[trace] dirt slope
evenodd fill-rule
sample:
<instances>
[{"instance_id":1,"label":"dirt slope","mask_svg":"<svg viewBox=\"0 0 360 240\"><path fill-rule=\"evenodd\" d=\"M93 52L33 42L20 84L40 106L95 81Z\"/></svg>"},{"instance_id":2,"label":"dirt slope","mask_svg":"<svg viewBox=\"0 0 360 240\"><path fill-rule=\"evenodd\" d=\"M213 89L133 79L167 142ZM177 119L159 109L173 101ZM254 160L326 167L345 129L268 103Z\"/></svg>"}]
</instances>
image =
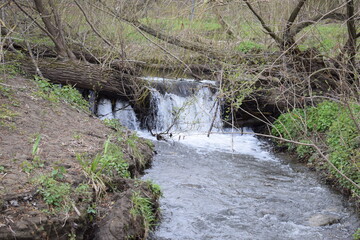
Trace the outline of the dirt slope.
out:
<instances>
[{"instance_id":1,"label":"dirt slope","mask_svg":"<svg viewBox=\"0 0 360 240\"><path fill-rule=\"evenodd\" d=\"M109 210L114 203L119 200L127 202L127 209L122 209L126 216L117 225L117 229L123 232L108 235L106 239L122 239L128 233L122 229L125 224L127 229L137 226L137 230L130 232L134 239L139 239L143 237L144 231L141 223L142 219L131 217L130 210L131 205L129 194L135 190L151 196L152 203L156 205L156 200L146 183L134 184L134 180L115 177L109 181L120 190L115 193L106 185L108 193L102 195L101 199L96 197L89 178L85 176L83 168L76 156L85 156L89 159L102 151L105 141L115 133L114 129L107 127L98 119L65 103L48 101L37 95L38 87L33 81L19 76L2 76L0 82L0 239L67 239L76 236L76 239L93 238L96 233L95 229L102 229L98 223L109 214ZM146 165L150 163L152 155L152 149L143 141L138 138L136 150L142 154L139 160L125 143L120 146L123 150L123 157L129 164L132 176L138 176ZM39 183L40 178L50 179L56 179L56 184L44 181L46 186L53 187L53 195L48 196L48 201L44 201L46 195L40 190L46 188ZM63 186L70 186L70 190L65 192L69 194L67 201L60 201L49 204L55 198L54 194L63 192L57 191ZM124 139L132 133L125 130L122 134ZM83 192L77 193L79 186L86 185ZM66 204L68 208L61 208ZM121 198L126 195L126 200ZM137 219L138 223L133 222Z\"/></svg>"}]
</instances>

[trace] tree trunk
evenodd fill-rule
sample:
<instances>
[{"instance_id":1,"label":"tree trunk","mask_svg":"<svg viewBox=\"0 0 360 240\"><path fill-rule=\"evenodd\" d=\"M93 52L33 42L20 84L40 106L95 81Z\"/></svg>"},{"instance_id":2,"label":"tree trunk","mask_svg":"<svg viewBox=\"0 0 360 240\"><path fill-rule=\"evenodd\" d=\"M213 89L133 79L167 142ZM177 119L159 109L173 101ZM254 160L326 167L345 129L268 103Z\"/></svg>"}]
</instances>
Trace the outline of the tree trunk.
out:
<instances>
[{"instance_id":1,"label":"tree trunk","mask_svg":"<svg viewBox=\"0 0 360 240\"><path fill-rule=\"evenodd\" d=\"M138 96L140 96L146 91L145 82L141 79L111 68L103 68L95 64L89 64L77 61L59 61L52 59L39 60L37 64L39 69L44 77L48 79L53 83L68 84L76 87L95 91L100 94L113 97L121 97L136 101ZM25 59L21 61L21 66L24 71L32 75L36 74L36 69L31 60L29 59Z\"/></svg>"},{"instance_id":2,"label":"tree trunk","mask_svg":"<svg viewBox=\"0 0 360 240\"><path fill-rule=\"evenodd\" d=\"M77 58L75 56L69 48L66 43L59 15L55 5L52 1L49 1L49 4L52 9L51 13L46 9L42 1L43 0L34 0L34 3L37 11L38 11L47 31L48 32L46 32L53 41L55 45L56 51L60 58L69 59L75 60ZM55 25L51 22L53 17Z\"/></svg>"}]
</instances>

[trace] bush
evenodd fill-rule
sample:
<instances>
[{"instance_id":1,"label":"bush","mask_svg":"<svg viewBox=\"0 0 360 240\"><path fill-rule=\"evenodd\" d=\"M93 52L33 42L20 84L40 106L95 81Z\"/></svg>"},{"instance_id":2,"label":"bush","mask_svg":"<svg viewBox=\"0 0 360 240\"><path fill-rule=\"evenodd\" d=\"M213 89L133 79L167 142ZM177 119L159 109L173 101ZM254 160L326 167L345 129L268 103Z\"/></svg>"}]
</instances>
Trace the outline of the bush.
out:
<instances>
[{"instance_id":1,"label":"bush","mask_svg":"<svg viewBox=\"0 0 360 240\"><path fill-rule=\"evenodd\" d=\"M275 136L290 140L307 143L320 140L328 145L322 151L328 153L329 159L340 171L356 183L360 184L360 141L358 125L360 121L360 104L342 105L336 102L324 101L315 107L311 107L304 109L295 109L290 112L282 114L274 123L271 133ZM292 143L285 143L290 150L295 150L299 157L304 158L309 158L314 153L314 149L310 146L300 145L296 145ZM360 195L360 190L343 177L329 165L327 167L330 172L338 181L342 186L351 190L355 195Z\"/></svg>"}]
</instances>

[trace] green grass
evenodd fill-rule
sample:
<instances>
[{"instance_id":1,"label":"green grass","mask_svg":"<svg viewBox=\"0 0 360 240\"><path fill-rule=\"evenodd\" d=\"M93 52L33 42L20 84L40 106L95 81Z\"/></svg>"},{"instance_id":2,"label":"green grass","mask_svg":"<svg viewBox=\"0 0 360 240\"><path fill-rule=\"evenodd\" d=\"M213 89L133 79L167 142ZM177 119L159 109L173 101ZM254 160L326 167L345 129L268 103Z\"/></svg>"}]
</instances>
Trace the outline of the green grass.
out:
<instances>
[{"instance_id":1,"label":"green grass","mask_svg":"<svg viewBox=\"0 0 360 240\"><path fill-rule=\"evenodd\" d=\"M131 199L132 203L132 207L130 211L130 212L134 217L138 217L138 216L143 218L143 225L145 229L145 232L148 232L152 226L154 226L156 219L153 209L151 200L149 198L143 197L141 196L139 192L134 192Z\"/></svg>"},{"instance_id":2,"label":"green grass","mask_svg":"<svg viewBox=\"0 0 360 240\"><path fill-rule=\"evenodd\" d=\"M329 56L333 56L338 53L338 47L343 46L345 40L347 35L347 31L345 27L340 24L333 23L331 24L319 24L315 26L310 26L306 28L298 34L298 37L304 35L304 38L300 40L299 47L302 51L309 48L315 48L319 50L321 54L327 55Z\"/></svg>"}]
</instances>

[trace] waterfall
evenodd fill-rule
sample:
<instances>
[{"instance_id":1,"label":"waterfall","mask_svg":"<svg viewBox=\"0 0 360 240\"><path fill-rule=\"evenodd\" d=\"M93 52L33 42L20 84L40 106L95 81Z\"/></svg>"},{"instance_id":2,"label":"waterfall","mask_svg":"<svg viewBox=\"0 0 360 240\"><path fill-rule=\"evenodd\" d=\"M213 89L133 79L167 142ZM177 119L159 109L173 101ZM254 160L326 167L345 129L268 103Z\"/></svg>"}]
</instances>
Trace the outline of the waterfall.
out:
<instances>
[{"instance_id":1,"label":"waterfall","mask_svg":"<svg viewBox=\"0 0 360 240\"><path fill-rule=\"evenodd\" d=\"M213 123L213 130L221 129L222 125L216 94L213 89L213 85L208 82L202 83L188 80L178 81L174 81L167 79L160 80L155 78L156 82L152 84L151 93L149 114L141 125L148 126L158 133L167 131L175 133L188 132L207 132ZM110 100L105 98L101 98L98 103L96 115L101 119L117 119L125 126L134 130L138 130L140 124L132 107L128 102L118 99L115 103ZM146 79L150 81L155 79Z\"/></svg>"},{"instance_id":2,"label":"waterfall","mask_svg":"<svg viewBox=\"0 0 360 240\"><path fill-rule=\"evenodd\" d=\"M180 96L173 93L160 94L156 89L152 89L151 107L153 112L152 116L155 116L152 124L157 132L163 132L169 129L176 132L205 132L209 130L214 119L214 126L216 129L220 129L222 125L219 110L216 105L216 96L207 86L200 86L194 94L187 96Z\"/></svg>"},{"instance_id":3,"label":"waterfall","mask_svg":"<svg viewBox=\"0 0 360 240\"><path fill-rule=\"evenodd\" d=\"M117 100L116 103L114 117L115 119L119 119L120 123L128 128L133 130L137 130L139 129L139 125L137 120L136 115L133 109L130 104L126 102L121 100Z\"/></svg>"}]
</instances>

